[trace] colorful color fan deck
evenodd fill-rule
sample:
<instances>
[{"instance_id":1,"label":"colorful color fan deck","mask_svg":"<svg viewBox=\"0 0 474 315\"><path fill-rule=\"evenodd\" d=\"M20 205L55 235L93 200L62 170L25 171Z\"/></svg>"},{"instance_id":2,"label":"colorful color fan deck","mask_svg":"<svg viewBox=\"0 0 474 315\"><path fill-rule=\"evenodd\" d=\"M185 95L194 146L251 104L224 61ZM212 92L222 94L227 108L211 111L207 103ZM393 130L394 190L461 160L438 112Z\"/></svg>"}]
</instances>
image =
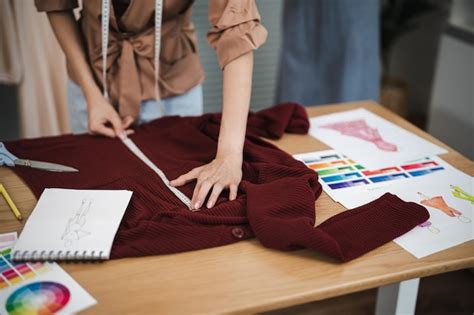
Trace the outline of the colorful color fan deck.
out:
<instances>
[{"instance_id":1,"label":"colorful color fan deck","mask_svg":"<svg viewBox=\"0 0 474 315\"><path fill-rule=\"evenodd\" d=\"M28 314L55 314L67 305L71 297L70 292L66 286L56 282L44 281L36 282L20 287L9 296L5 307L8 313L13 315Z\"/></svg>"},{"instance_id":2,"label":"colorful color fan deck","mask_svg":"<svg viewBox=\"0 0 474 315\"><path fill-rule=\"evenodd\" d=\"M33 263L13 263L11 259L11 251L10 247L0 251L0 290L7 287L12 286L28 279L30 279L48 270L48 265L46 264L37 262Z\"/></svg>"},{"instance_id":3,"label":"colorful color fan deck","mask_svg":"<svg viewBox=\"0 0 474 315\"><path fill-rule=\"evenodd\" d=\"M62 314L74 314L97 303L95 299L89 294L57 264L53 262L42 263L38 262L28 262L16 263L12 262L11 248L5 248L0 251L0 314L20 315L27 314L36 314L45 315L61 313Z\"/></svg>"}]
</instances>

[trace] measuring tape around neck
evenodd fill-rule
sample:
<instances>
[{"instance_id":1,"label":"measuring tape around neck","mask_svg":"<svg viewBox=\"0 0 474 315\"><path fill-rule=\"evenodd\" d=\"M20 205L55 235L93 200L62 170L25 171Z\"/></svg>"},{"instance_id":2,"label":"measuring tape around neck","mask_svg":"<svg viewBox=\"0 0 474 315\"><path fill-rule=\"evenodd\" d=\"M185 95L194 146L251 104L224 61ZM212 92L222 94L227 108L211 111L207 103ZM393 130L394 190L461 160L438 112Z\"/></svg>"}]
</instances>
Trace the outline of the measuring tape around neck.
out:
<instances>
[{"instance_id":1,"label":"measuring tape around neck","mask_svg":"<svg viewBox=\"0 0 474 315\"><path fill-rule=\"evenodd\" d=\"M107 77L106 79L107 73L107 55L109 31L110 9L110 0L102 0L102 14L101 19L102 41L102 70L103 92L103 96L108 99L108 94Z\"/></svg>"},{"instance_id":2,"label":"measuring tape around neck","mask_svg":"<svg viewBox=\"0 0 474 315\"><path fill-rule=\"evenodd\" d=\"M110 0L102 0L102 14L101 21L102 43L101 42L102 50L102 69L103 91L104 97L108 99L107 72L107 55L109 32L110 10ZM155 50L154 55L154 81L156 102L160 104L159 79L159 58L161 47L161 28L162 20L163 0L155 0L155 26L154 46ZM164 110L162 106L159 107L164 115Z\"/></svg>"}]
</instances>

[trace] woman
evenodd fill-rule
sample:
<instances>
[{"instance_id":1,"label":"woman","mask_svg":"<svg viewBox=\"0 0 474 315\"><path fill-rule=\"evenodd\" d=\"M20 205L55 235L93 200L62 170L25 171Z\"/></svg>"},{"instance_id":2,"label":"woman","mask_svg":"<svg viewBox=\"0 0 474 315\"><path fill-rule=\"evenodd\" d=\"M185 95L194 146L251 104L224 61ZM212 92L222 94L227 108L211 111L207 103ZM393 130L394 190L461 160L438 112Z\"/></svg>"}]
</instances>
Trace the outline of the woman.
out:
<instances>
[{"instance_id":1,"label":"woman","mask_svg":"<svg viewBox=\"0 0 474 315\"><path fill-rule=\"evenodd\" d=\"M72 10L78 6L77 0L35 0L38 11L46 11L55 34L66 56L70 80L68 87L71 121L74 132L84 132L111 137L122 137L133 132L129 128L134 122L139 123L158 118L163 114L197 115L202 113L202 98L201 85L204 75L197 51L196 31L190 19L192 0L164 0L161 29L161 42L158 85L161 102L155 102L154 52L155 18L155 1L111 0L110 21L108 30L106 83L108 98L104 97L101 90L104 86L102 76L101 23L103 3L99 0L84 1L80 20L76 22ZM223 114L216 156L214 160L171 181L171 185L180 186L192 180L197 180L192 199L192 207L199 210L209 194L207 207L212 208L223 189L229 189L229 199L234 200L237 195L237 189L242 177L242 153L250 99L253 63L253 51L266 41L267 32L260 22L260 17L254 0L209 0L209 20L212 27L207 36L209 44L216 50L218 62L223 70Z\"/></svg>"}]
</instances>

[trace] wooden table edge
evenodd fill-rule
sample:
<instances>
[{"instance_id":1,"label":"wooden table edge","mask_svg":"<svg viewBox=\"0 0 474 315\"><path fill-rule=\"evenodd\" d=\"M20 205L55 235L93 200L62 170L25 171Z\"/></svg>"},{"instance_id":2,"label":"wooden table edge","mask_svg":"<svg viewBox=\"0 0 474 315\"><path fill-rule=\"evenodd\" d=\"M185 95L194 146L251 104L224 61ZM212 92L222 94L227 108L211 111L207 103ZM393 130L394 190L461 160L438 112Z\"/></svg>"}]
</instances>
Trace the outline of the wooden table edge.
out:
<instances>
[{"instance_id":1,"label":"wooden table edge","mask_svg":"<svg viewBox=\"0 0 474 315\"><path fill-rule=\"evenodd\" d=\"M333 288L322 290L315 290L308 293L289 296L280 299L276 299L267 303L256 306L243 307L237 310L222 311L228 314L237 314L260 313L308 303L322 300L371 289L390 284L415 278L420 278L439 274L474 267L474 257L470 258L464 258L455 260L448 265L441 263L437 266L429 270L425 270L421 267L407 272L399 272L381 280L377 277L368 278L368 280L363 282L360 281L348 284L342 287Z\"/></svg>"}]
</instances>

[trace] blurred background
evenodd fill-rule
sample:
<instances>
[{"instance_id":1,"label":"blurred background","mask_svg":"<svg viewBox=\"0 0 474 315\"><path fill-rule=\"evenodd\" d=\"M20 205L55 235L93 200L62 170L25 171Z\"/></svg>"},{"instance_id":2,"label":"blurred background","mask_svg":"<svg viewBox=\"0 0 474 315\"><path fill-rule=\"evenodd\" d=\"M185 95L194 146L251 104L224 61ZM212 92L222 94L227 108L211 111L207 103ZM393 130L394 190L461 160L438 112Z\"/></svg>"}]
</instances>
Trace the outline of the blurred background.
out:
<instances>
[{"instance_id":1,"label":"blurred background","mask_svg":"<svg viewBox=\"0 0 474 315\"><path fill-rule=\"evenodd\" d=\"M370 98L384 105L472 159L474 159L474 142L470 139L474 132L474 0L374 0L346 1L345 7L352 5L351 12L364 5L368 7L353 17L342 12L338 23L358 30L359 38L344 33L350 32L323 17L330 13L348 9L334 7L334 3L344 1L282 0L257 0L262 22L269 32L269 39L255 54L252 102L253 111L284 101L298 101L307 106ZM64 57L53 35L45 14L37 13L32 0L18 1L0 0L0 41L2 57L0 69L7 69L6 74L0 72L0 139L5 140L23 137L35 137L67 133L69 128L66 100L66 74ZM221 106L222 73L217 64L214 50L207 43L205 35L209 28L206 0L196 0L193 9L193 20L198 30L200 55L206 72L204 87L205 112L219 111ZM356 81L372 76L377 79L376 93L336 92L341 84L341 79ZM348 69L339 64L318 73L324 54L339 54L342 50L344 62L353 67ZM299 68L291 69L296 40L303 68L308 61L308 69L318 76L298 75ZM346 45L335 42L345 38L352 36L352 43ZM375 44L368 42L364 36L374 38ZM321 46L330 47L331 51L322 51ZM363 63L358 60L365 55L367 60ZM356 75L350 71L360 71Z\"/></svg>"}]
</instances>

